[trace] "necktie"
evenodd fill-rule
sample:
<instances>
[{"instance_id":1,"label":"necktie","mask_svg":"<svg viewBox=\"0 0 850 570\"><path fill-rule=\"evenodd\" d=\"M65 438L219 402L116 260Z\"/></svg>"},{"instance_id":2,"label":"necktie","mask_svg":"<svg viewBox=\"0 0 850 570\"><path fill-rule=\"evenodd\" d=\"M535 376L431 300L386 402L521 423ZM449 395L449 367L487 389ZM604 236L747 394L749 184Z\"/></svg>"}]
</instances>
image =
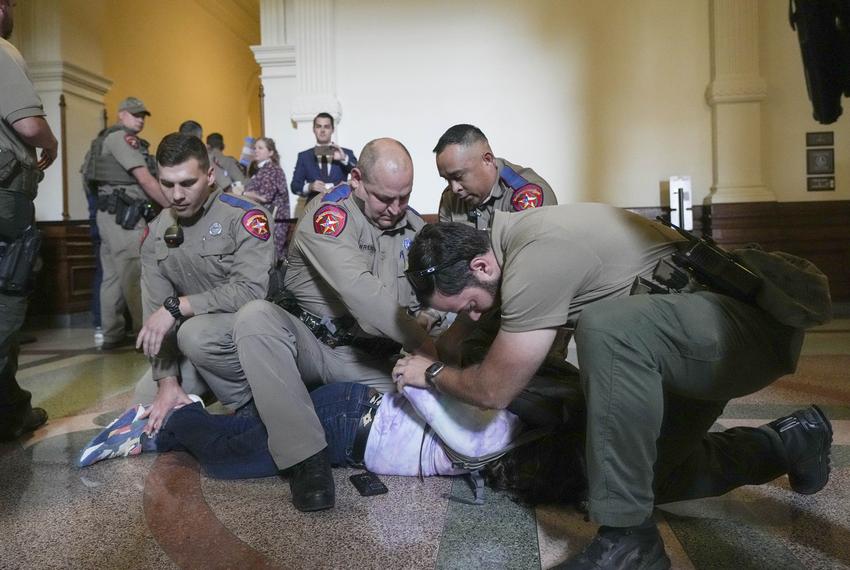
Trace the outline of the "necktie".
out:
<instances>
[{"instance_id":1,"label":"necktie","mask_svg":"<svg viewBox=\"0 0 850 570\"><path fill-rule=\"evenodd\" d=\"M324 176L327 177L329 176L329 169L328 158L326 155L322 155L321 158L321 168Z\"/></svg>"}]
</instances>

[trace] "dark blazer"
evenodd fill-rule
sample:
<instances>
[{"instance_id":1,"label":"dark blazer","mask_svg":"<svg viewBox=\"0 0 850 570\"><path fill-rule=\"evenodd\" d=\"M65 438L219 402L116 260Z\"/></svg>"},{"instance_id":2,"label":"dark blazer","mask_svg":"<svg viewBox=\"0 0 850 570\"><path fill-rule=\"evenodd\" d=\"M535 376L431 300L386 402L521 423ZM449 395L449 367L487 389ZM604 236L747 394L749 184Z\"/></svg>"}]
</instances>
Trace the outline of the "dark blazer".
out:
<instances>
[{"instance_id":1,"label":"dark blazer","mask_svg":"<svg viewBox=\"0 0 850 570\"><path fill-rule=\"evenodd\" d=\"M338 184L346 180L350 172L356 165L357 160L353 152L346 148L341 149L348 155L348 164L344 165L337 161L332 161L329 175L325 176L314 153L314 147L299 153L290 187L293 193L300 196L304 195L304 184L319 180L326 183Z\"/></svg>"}]
</instances>

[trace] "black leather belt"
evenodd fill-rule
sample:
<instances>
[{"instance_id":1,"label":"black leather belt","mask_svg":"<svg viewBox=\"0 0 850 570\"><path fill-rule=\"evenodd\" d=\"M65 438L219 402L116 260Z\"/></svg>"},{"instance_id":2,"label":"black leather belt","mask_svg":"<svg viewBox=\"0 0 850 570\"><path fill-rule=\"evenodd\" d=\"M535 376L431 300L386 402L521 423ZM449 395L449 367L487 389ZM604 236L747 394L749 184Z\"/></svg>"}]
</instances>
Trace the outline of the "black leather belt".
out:
<instances>
[{"instance_id":1,"label":"black leather belt","mask_svg":"<svg viewBox=\"0 0 850 570\"><path fill-rule=\"evenodd\" d=\"M331 332L325 320L303 309L295 303L278 304L300 320L307 326L317 339L332 348L349 345L373 355L395 354L401 350L402 345L390 339L377 337L371 338L354 337L349 331L355 326L356 322L352 317L348 316L336 319L328 320L333 327L335 332Z\"/></svg>"},{"instance_id":2,"label":"black leather belt","mask_svg":"<svg viewBox=\"0 0 850 570\"><path fill-rule=\"evenodd\" d=\"M357 465L364 465L365 451L370 431L373 424L375 416L382 400L383 395L374 389L370 389L369 394L370 398L368 404L368 408L359 421L356 430L352 450L352 461Z\"/></svg>"}]
</instances>

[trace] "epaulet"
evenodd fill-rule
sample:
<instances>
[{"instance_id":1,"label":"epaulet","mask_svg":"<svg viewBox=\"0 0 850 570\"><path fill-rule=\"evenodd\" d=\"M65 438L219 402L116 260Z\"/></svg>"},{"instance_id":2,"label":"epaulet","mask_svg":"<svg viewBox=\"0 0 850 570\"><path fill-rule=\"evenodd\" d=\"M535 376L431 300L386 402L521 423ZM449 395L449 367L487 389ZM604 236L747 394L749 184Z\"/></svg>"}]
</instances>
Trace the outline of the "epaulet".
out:
<instances>
[{"instance_id":1,"label":"epaulet","mask_svg":"<svg viewBox=\"0 0 850 570\"><path fill-rule=\"evenodd\" d=\"M347 184L343 183L338 185L329 192L324 195L321 201L324 202L338 202L348 197L352 193L351 187Z\"/></svg>"},{"instance_id":2,"label":"epaulet","mask_svg":"<svg viewBox=\"0 0 850 570\"><path fill-rule=\"evenodd\" d=\"M516 172L510 167L506 165L500 171L500 178L514 191L510 201L514 211L522 211L527 209L536 208L544 205L544 194L542 188L538 185L530 182Z\"/></svg>"},{"instance_id":3,"label":"epaulet","mask_svg":"<svg viewBox=\"0 0 850 570\"><path fill-rule=\"evenodd\" d=\"M408 206L407 209L408 212L411 213L421 220L425 221L424 220L424 219L420 213L412 207Z\"/></svg>"},{"instance_id":4,"label":"epaulet","mask_svg":"<svg viewBox=\"0 0 850 570\"><path fill-rule=\"evenodd\" d=\"M248 210L256 209L257 205L244 199L238 197L232 194L223 193L218 197L221 201L231 206L235 207L240 208L247 211Z\"/></svg>"}]
</instances>

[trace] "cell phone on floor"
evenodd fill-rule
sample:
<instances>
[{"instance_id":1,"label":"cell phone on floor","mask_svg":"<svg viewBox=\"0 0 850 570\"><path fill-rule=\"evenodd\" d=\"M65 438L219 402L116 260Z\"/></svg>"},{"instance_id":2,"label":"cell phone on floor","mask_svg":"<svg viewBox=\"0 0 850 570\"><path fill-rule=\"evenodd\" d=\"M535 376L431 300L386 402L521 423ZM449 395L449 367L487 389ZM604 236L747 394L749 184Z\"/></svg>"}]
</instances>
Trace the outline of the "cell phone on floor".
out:
<instances>
[{"instance_id":1,"label":"cell phone on floor","mask_svg":"<svg viewBox=\"0 0 850 570\"><path fill-rule=\"evenodd\" d=\"M371 496L388 493L388 489L373 472L363 472L349 477L351 482L362 496Z\"/></svg>"}]
</instances>

